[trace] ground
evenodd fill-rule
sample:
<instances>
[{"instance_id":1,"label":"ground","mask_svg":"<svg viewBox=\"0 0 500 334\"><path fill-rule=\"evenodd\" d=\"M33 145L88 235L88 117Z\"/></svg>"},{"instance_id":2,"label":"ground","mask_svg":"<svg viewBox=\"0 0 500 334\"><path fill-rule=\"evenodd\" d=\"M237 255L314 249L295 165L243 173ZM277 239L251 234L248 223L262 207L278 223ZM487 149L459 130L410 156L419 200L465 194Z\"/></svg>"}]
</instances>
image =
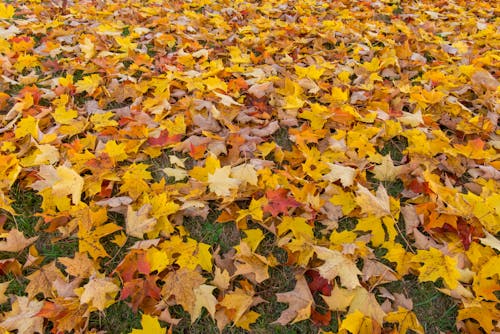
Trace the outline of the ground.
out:
<instances>
[{"instance_id":1,"label":"ground","mask_svg":"<svg viewBox=\"0 0 500 334\"><path fill-rule=\"evenodd\" d=\"M0 8L0 330L15 333L110 332L115 333L489 333L499 332L500 234L499 26L500 8L492 1L203 1L4 1Z\"/></svg>"}]
</instances>

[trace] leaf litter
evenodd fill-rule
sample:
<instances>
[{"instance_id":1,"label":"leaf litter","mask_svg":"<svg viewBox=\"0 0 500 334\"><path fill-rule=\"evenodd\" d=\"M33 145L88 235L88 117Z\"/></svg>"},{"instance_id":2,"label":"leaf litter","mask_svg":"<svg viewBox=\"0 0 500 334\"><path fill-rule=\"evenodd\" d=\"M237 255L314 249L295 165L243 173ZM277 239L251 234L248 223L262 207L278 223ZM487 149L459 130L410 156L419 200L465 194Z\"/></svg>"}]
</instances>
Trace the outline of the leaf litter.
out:
<instances>
[{"instance_id":1,"label":"leaf litter","mask_svg":"<svg viewBox=\"0 0 500 334\"><path fill-rule=\"evenodd\" d=\"M293 290L276 292L275 298L288 306L273 323L281 325L312 320L320 330L336 318L339 333L425 332L407 296L387 290L386 285L412 274L421 282L432 282L458 303L457 330L470 333L500 331L499 293L500 170L499 89L499 7L495 2L309 1L224 2L220 1L102 1L22 1L0 4L0 234L2 287L0 301L7 305L0 317L0 328L19 333L89 331L89 317L122 300L142 315L142 328L131 333L172 330L180 322L169 313L178 304L195 320L201 316L211 317L220 330L233 325L249 331L262 315L256 306L267 301L257 293L274 267L288 267L294 274ZM37 237L26 237L17 223L11 192L15 184L42 196L39 231L55 242L77 237L78 249L72 257L58 257L47 262L37 251ZM183 219L198 217L202 225L211 211L218 216L214 224L235 224L242 237L224 254L216 244L190 238ZM27 296L7 292L12 275L28 278ZM271 246L285 253L285 259L265 250L263 240L271 235ZM163 155L168 163L159 167L151 162ZM113 212L123 217L122 221L111 219Z\"/></svg>"}]
</instances>

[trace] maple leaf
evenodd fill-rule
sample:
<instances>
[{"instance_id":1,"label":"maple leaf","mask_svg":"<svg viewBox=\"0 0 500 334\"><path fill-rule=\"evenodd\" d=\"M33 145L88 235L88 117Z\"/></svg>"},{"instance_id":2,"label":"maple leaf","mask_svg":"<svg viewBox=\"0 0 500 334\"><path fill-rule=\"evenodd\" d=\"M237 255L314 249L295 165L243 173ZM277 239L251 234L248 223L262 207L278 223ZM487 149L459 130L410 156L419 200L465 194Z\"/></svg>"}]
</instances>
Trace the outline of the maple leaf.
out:
<instances>
[{"instance_id":1,"label":"maple leaf","mask_svg":"<svg viewBox=\"0 0 500 334\"><path fill-rule=\"evenodd\" d=\"M323 179L333 182L340 180L343 187L347 187L351 186L354 182L354 178L357 172L354 168L350 167L343 166L338 164L327 163L330 169L329 173L323 176Z\"/></svg>"},{"instance_id":2,"label":"maple leaf","mask_svg":"<svg viewBox=\"0 0 500 334\"><path fill-rule=\"evenodd\" d=\"M158 318L145 314L143 314L141 319L141 323L142 329L134 329L129 333L132 334L148 334L152 333L159 334L166 334L166 328L162 328L159 323Z\"/></svg>"},{"instance_id":3,"label":"maple leaf","mask_svg":"<svg viewBox=\"0 0 500 334\"><path fill-rule=\"evenodd\" d=\"M423 334L425 333L424 329L418 320L416 316L412 311L405 309L401 307L398 307L398 310L393 312L388 313L385 318L385 321L392 323L398 323L398 332L402 334L406 334L409 330L413 331L417 333Z\"/></svg>"},{"instance_id":4,"label":"maple leaf","mask_svg":"<svg viewBox=\"0 0 500 334\"><path fill-rule=\"evenodd\" d=\"M279 318L274 323L285 325L291 322L295 323L309 318L311 314L311 309L314 302L313 297L309 288L306 280L303 275L295 275L296 283L294 290L284 293L278 293L276 294L278 302L290 304L286 310L282 312Z\"/></svg>"},{"instance_id":5,"label":"maple leaf","mask_svg":"<svg viewBox=\"0 0 500 334\"><path fill-rule=\"evenodd\" d=\"M12 18L15 12L15 8L11 5L10 4L6 4L0 3L0 19L8 19Z\"/></svg>"},{"instance_id":6,"label":"maple leaf","mask_svg":"<svg viewBox=\"0 0 500 334\"><path fill-rule=\"evenodd\" d=\"M84 77L80 80L75 83L77 93L87 92L89 94L93 94L100 84L101 80L101 77L97 74L92 74Z\"/></svg>"},{"instance_id":7,"label":"maple leaf","mask_svg":"<svg viewBox=\"0 0 500 334\"><path fill-rule=\"evenodd\" d=\"M63 276L59 269L56 266L56 262L52 260L52 262L42 267L27 277L30 281L26 288L27 293L30 298L34 298L38 293L42 293L45 297L54 297L54 293L53 284L58 278L63 278Z\"/></svg>"},{"instance_id":8,"label":"maple leaf","mask_svg":"<svg viewBox=\"0 0 500 334\"><path fill-rule=\"evenodd\" d=\"M5 238L7 241L0 241L0 251L11 252L19 252L36 241L39 237L37 236L29 238L25 238L23 233L18 230L14 228L7 233L0 234L0 238Z\"/></svg>"},{"instance_id":9,"label":"maple leaf","mask_svg":"<svg viewBox=\"0 0 500 334\"><path fill-rule=\"evenodd\" d=\"M97 330L89 320L91 313L107 307L120 293L142 317L142 332L166 332L158 320L177 325L182 320L171 317L168 309L177 303L190 313L192 322L203 313L213 318L222 333L230 323L249 332L259 316L263 326L267 318L251 309L263 300L258 295L277 293L289 306L280 322L291 322L309 318L320 332L330 325L333 311L337 315L339 333L423 332L407 301L403 302L385 282L418 274L419 282L443 280L445 287L438 290L455 299L458 306L457 329L468 333L495 332L498 326L498 261L500 221L498 112L496 102L499 90L496 22L483 17L495 9L491 1L476 1L469 7L457 2L343 1L340 8L328 8L305 2L271 5L263 1L241 7L239 2L205 1L144 3L139 6L124 6L118 2L102 8L94 2L61 1L0 2L0 48L2 73L0 103L0 212L0 251L24 254L0 261L0 274L27 278L27 298L8 294L12 311L2 313L0 328L16 332L80 332ZM276 265L286 270L301 266L309 282L299 277L296 288L303 287L302 299L292 291L281 291L269 268ZM77 239L79 252L44 262L46 243ZM324 312L307 293L322 295L329 309ZM27 220L43 238L25 238ZM381 253L396 268L397 275L373 256ZM387 189L396 181L404 188L397 196ZM464 26L463 30L449 29L442 22ZM222 212L214 226L212 212ZM286 258L273 256L277 251L286 251ZM126 249L132 237L142 239ZM26 193L26 185L42 196ZM108 290L91 285L103 281ZM406 228L400 231L400 212ZM462 30L471 32L464 42ZM201 217L199 223L185 217Z\"/></svg>"},{"instance_id":10,"label":"maple leaf","mask_svg":"<svg viewBox=\"0 0 500 334\"><path fill-rule=\"evenodd\" d=\"M157 219L148 216L152 206L145 203L138 211L134 211L131 205L127 206L126 225L126 233L130 236L142 239L144 238L144 234L153 231L157 223Z\"/></svg>"},{"instance_id":11,"label":"maple leaf","mask_svg":"<svg viewBox=\"0 0 500 334\"><path fill-rule=\"evenodd\" d=\"M241 242L239 246L239 252L236 254L235 259L236 260L235 265L237 269L234 275L250 275L250 277L254 277L256 282L260 283L269 278L269 274L268 269L269 263L267 259L263 256L253 252L252 251L246 242Z\"/></svg>"},{"instance_id":12,"label":"maple leaf","mask_svg":"<svg viewBox=\"0 0 500 334\"><path fill-rule=\"evenodd\" d=\"M294 237L298 238L302 237L308 240L314 239L313 227L307 223L305 218L300 217L296 217L284 216L279 226L278 224L277 232L280 236L289 231L291 231Z\"/></svg>"},{"instance_id":13,"label":"maple leaf","mask_svg":"<svg viewBox=\"0 0 500 334\"><path fill-rule=\"evenodd\" d=\"M193 311L191 318L191 322L194 323L198 318L201 314L202 308L205 308L214 320L215 316L216 306L218 302L212 292L216 287L205 284L201 284L200 286L196 287L193 291L195 295L195 301Z\"/></svg>"},{"instance_id":14,"label":"maple leaf","mask_svg":"<svg viewBox=\"0 0 500 334\"><path fill-rule=\"evenodd\" d=\"M350 314L354 312L360 312L366 316L376 321L379 325L383 325L383 320L386 314L381 307L377 301L374 294L370 293L365 288L359 287L356 289L350 304L348 313Z\"/></svg>"},{"instance_id":15,"label":"maple leaf","mask_svg":"<svg viewBox=\"0 0 500 334\"><path fill-rule=\"evenodd\" d=\"M381 164L374 167L373 169L374 175L378 180L385 181L394 181L399 174L401 169L401 167L395 167L392 160L390 155L387 155L382 158L382 160Z\"/></svg>"},{"instance_id":16,"label":"maple leaf","mask_svg":"<svg viewBox=\"0 0 500 334\"><path fill-rule=\"evenodd\" d=\"M156 251L156 248L150 248L147 253L143 250L132 250L128 253L127 253L123 259L118 265L115 270L115 271L119 273L121 278L125 283L131 280L136 277L136 274L140 274L149 275L153 271L158 270L160 273L164 268L162 267L158 269L152 263L148 257L149 251L153 250ZM161 254L155 252L154 255Z\"/></svg>"},{"instance_id":17,"label":"maple leaf","mask_svg":"<svg viewBox=\"0 0 500 334\"><path fill-rule=\"evenodd\" d=\"M318 291L322 293L322 295L326 296L330 296L332 289L332 287L329 281L324 278L320 276L318 272L314 270L309 270L304 274L309 278L308 281L308 286L312 293L314 293Z\"/></svg>"},{"instance_id":18,"label":"maple leaf","mask_svg":"<svg viewBox=\"0 0 500 334\"><path fill-rule=\"evenodd\" d=\"M447 286L453 289L458 286L459 282L458 281L460 274L457 268L457 260L445 255L440 251L432 247L428 251L424 250L418 250L416 255L413 255L412 262L422 263L422 265L419 269L419 281L435 281L442 278Z\"/></svg>"},{"instance_id":19,"label":"maple leaf","mask_svg":"<svg viewBox=\"0 0 500 334\"><path fill-rule=\"evenodd\" d=\"M97 268L95 262L88 258L88 256L84 253L76 252L73 258L64 257L60 257L57 261L65 266L65 271L69 274L76 277L88 278L92 275L97 272Z\"/></svg>"},{"instance_id":20,"label":"maple leaf","mask_svg":"<svg viewBox=\"0 0 500 334\"><path fill-rule=\"evenodd\" d=\"M378 217L382 217L391 214L390 207L389 197L385 188L381 185L377 188L376 196L371 193L368 189L359 184L358 185L358 190L356 191L357 197L355 198L356 202L361 208L365 213L374 215Z\"/></svg>"},{"instance_id":21,"label":"maple leaf","mask_svg":"<svg viewBox=\"0 0 500 334\"><path fill-rule=\"evenodd\" d=\"M329 309L333 311L346 311L349 306L350 306L353 299L356 293L356 290L351 290L335 286L331 291L330 295L326 295L322 296L328 306Z\"/></svg>"},{"instance_id":22,"label":"maple leaf","mask_svg":"<svg viewBox=\"0 0 500 334\"><path fill-rule=\"evenodd\" d=\"M214 271L214 279L210 282L213 284L218 288L223 291L227 289L228 289L230 282L230 276L228 271L220 268L216 267Z\"/></svg>"},{"instance_id":23,"label":"maple leaf","mask_svg":"<svg viewBox=\"0 0 500 334\"><path fill-rule=\"evenodd\" d=\"M494 323L498 323L500 312L490 303L483 302L476 305L459 310L457 320L472 319L476 320L486 333L490 333L494 332L495 327Z\"/></svg>"},{"instance_id":24,"label":"maple leaf","mask_svg":"<svg viewBox=\"0 0 500 334\"><path fill-rule=\"evenodd\" d=\"M219 305L224 308L225 308L224 312L230 319L236 323L240 320L252 305L254 301L253 295L248 293L240 288L236 288L235 291L229 293L224 296L223 300L219 302Z\"/></svg>"},{"instance_id":25,"label":"maple leaf","mask_svg":"<svg viewBox=\"0 0 500 334\"><path fill-rule=\"evenodd\" d=\"M100 311L102 311L111 305L115 302L115 298L118 293L120 289L111 279L107 277L102 277L101 275L98 275L90 277L89 282L82 287L74 290L80 297L80 304L87 304L92 307Z\"/></svg>"},{"instance_id":26,"label":"maple leaf","mask_svg":"<svg viewBox=\"0 0 500 334\"><path fill-rule=\"evenodd\" d=\"M258 313L254 311L247 311L237 322L236 320L235 325L248 331L251 331L250 325L256 322L256 321L261 315Z\"/></svg>"},{"instance_id":27,"label":"maple leaf","mask_svg":"<svg viewBox=\"0 0 500 334\"><path fill-rule=\"evenodd\" d=\"M325 263L316 268L322 277L329 280L334 280L338 275L342 284L349 289L353 289L361 284L357 276L362 274L357 267L355 263L340 252L323 247L318 246L314 246L314 250L320 260L321 259L325 261Z\"/></svg>"},{"instance_id":28,"label":"maple leaf","mask_svg":"<svg viewBox=\"0 0 500 334\"><path fill-rule=\"evenodd\" d=\"M144 278L132 279L124 282L120 297L121 300L125 300L129 297L131 301L130 303L133 310L136 311L140 308L139 307L151 302L158 302L161 297L161 289L157 286L158 277L154 275L150 276L149 275Z\"/></svg>"},{"instance_id":29,"label":"maple leaf","mask_svg":"<svg viewBox=\"0 0 500 334\"><path fill-rule=\"evenodd\" d=\"M353 334L364 334L377 333L376 328L373 324L371 319L359 311L355 311L355 312L348 314L344 320L343 320L339 329L341 331L348 331Z\"/></svg>"},{"instance_id":30,"label":"maple leaf","mask_svg":"<svg viewBox=\"0 0 500 334\"><path fill-rule=\"evenodd\" d=\"M6 316L2 322L0 322L0 328L7 330L16 330L20 333L26 334L43 333L43 318L36 315L42 308L44 303L43 301L31 300L27 297L17 296L12 304L12 310L6 314Z\"/></svg>"},{"instance_id":31,"label":"maple leaf","mask_svg":"<svg viewBox=\"0 0 500 334\"><path fill-rule=\"evenodd\" d=\"M231 190L238 188L238 187L241 182L240 180L230 177L231 171L231 166L224 166L224 167L216 169L213 174L208 174L209 189L217 195L220 196L231 196Z\"/></svg>"},{"instance_id":32,"label":"maple leaf","mask_svg":"<svg viewBox=\"0 0 500 334\"><path fill-rule=\"evenodd\" d=\"M51 189L52 194L58 197L64 197L71 194L73 204L78 204L80 201L84 183L83 178L76 172L72 169L65 166L60 166L55 168L51 165L42 165L40 168L39 176L45 180L35 181L31 186L34 189L40 191L49 188Z\"/></svg>"},{"instance_id":33,"label":"maple leaf","mask_svg":"<svg viewBox=\"0 0 500 334\"><path fill-rule=\"evenodd\" d=\"M301 204L292 198L287 196L288 190L283 188L279 188L275 190L266 190L266 196L269 202L263 208L264 211L271 213L272 216L276 217L279 213L288 214L288 209L292 208L299 207Z\"/></svg>"},{"instance_id":34,"label":"maple leaf","mask_svg":"<svg viewBox=\"0 0 500 334\"><path fill-rule=\"evenodd\" d=\"M98 227L92 230L81 221L79 224L78 238L79 236L79 252L88 252L90 256L94 259L108 256L108 254L98 239L115 232L122 229L121 227L113 223L106 224Z\"/></svg>"},{"instance_id":35,"label":"maple leaf","mask_svg":"<svg viewBox=\"0 0 500 334\"><path fill-rule=\"evenodd\" d=\"M195 289L200 287L205 281L205 280L199 273L185 268L182 268L173 272L169 272L163 280L164 284L162 288L162 294L167 300L170 296L174 296L176 303L180 305L194 318L195 312L201 311L196 308L196 294Z\"/></svg>"}]
</instances>

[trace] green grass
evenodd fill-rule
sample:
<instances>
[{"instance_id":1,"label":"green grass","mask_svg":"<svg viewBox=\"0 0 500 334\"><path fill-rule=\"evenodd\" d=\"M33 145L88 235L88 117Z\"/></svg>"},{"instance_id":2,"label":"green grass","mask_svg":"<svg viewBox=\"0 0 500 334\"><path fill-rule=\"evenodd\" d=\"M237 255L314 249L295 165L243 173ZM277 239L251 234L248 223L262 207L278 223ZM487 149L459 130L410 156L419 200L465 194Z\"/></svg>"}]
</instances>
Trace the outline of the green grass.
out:
<instances>
[{"instance_id":1,"label":"green grass","mask_svg":"<svg viewBox=\"0 0 500 334\"><path fill-rule=\"evenodd\" d=\"M453 333L458 333L455 325L455 321L458 311L458 305L453 299L437 290L437 288L442 287L439 281L437 283L427 282L420 282L413 276L405 276L403 280L390 283L384 286L393 293L402 293L413 301L413 309L418 319L424 328L426 334Z\"/></svg>"},{"instance_id":2,"label":"green grass","mask_svg":"<svg viewBox=\"0 0 500 334\"><path fill-rule=\"evenodd\" d=\"M212 211L205 220L200 217L192 217L186 218L183 225L189 233L190 237L198 241L211 245L214 251L218 246L223 254L239 243L240 238L240 234L234 222L220 223L216 222L217 214Z\"/></svg>"},{"instance_id":3,"label":"green grass","mask_svg":"<svg viewBox=\"0 0 500 334\"><path fill-rule=\"evenodd\" d=\"M113 304L103 312L93 312L89 320L89 329L96 329L99 331L104 331L108 333L114 333L119 334L130 333L132 329L136 328L137 329L141 328L141 315L133 312L131 308L123 301L120 301Z\"/></svg>"}]
</instances>

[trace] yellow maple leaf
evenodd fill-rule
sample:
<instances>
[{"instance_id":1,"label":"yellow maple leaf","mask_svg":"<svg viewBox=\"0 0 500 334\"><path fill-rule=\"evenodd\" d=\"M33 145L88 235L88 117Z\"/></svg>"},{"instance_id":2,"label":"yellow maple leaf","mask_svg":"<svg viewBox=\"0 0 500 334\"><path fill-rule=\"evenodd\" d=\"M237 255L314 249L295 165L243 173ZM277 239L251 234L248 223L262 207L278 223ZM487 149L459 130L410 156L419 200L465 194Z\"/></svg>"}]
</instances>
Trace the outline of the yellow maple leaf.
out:
<instances>
[{"instance_id":1,"label":"yellow maple leaf","mask_svg":"<svg viewBox=\"0 0 500 334\"><path fill-rule=\"evenodd\" d=\"M199 243L192 239L187 237L185 241L179 236L174 234L169 240L164 242L160 245L161 249L165 254L161 256L161 260L155 261L156 265L160 267L168 265L172 262L174 257L173 255L176 254L175 261L179 266L192 270L195 270L198 265L203 269L207 271L212 271L212 256L210 252L210 245L201 242ZM153 251L150 258L154 258L153 254L159 254Z\"/></svg>"},{"instance_id":2,"label":"yellow maple leaf","mask_svg":"<svg viewBox=\"0 0 500 334\"><path fill-rule=\"evenodd\" d=\"M38 58L38 56L29 54L21 54L17 59L14 65L14 67L18 72L22 72L24 69L29 68L33 68L39 66L40 66L40 62Z\"/></svg>"},{"instance_id":3,"label":"yellow maple leaf","mask_svg":"<svg viewBox=\"0 0 500 334\"><path fill-rule=\"evenodd\" d=\"M19 164L19 160L17 158L15 154L10 154L6 155L0 155L0 189L9 189L15 182L20 172L21 172L22 168Z\"/></svg>"},{"instance_id":4,"label":"yellow maple leaf","mask_svg":"<svg viewBox=\"0 0 500 334\"><path fill-rule=\"evenodd\" d=\"M76 293L80 295L80 304L87 304L91 307L101 311L113 304L116 296L120 290L119 286L114 283L110 278L99 275L90 278L88 283L87 283L82 287L74 290Z\"/></svg>"},{"instance_id":5,"label":"yellow maple leaf","mask_svg":"<svg viewBox=\"0 0 500 334\"><path fill-rule=\"evenodd\" d=\"M123 143L121 143L117 144L115 140L109 140L105 145L103 152L106 152L109 156L112 159L117 162L122 161L128 158L128 156L125 150L127 146Z\"/></svg>"},{"instance_id":6,"label":"yellow maple leaf","mask_svg":"<svg viewBox=\"0 0 500 334\"><path fill-rule=\"evenodd\" d=\"M105 112L107 113L103 113L95 114L91 115L90 120L92 123L95 129L99 131L107 127L113 127L119 125L117 124L119 123L112 119L115 116L113 112Z\"/></svg>"},{"instance_id":7,"label":"yellow maple leaf","mask_svg":"<svg viewBox=\"0 0 500 334\"><path fill-rule=\"evenodd\" d=\"M231 196L231 191L237 189L241 181L237 179L230 177L231 171L231 166L225 166L217 169L212 173L208 174L209 189L217 195L220 196Z\"/></svg>"},{"instance_id":8,"label":"yellow maple leaf","mask_svg":"<svg viewBox=\"0 0 500 334\"><path fill-rule=\"evenodd\" d=\"M347 309L351 303L355 295L356 290L351 290L339 287L338 285L335 285L331 292L330 296L321 296L325 301L329 309L333 311L347 311Z\"/></svg>"},{"instance_id":9,"label":"yellow maple leaf","mask_svg":"<svg viewBox=\"0 0 500 334\"><path fill-rule=\"evenodd\" d=\"M402 334L406 334L410 330L417 333L421 334L425 333L424 329L416 317L415 313L400 306L399 306L397 311L391 312L386 315L385 321L391 323L398 323L398 333Z\"/></svg>"},{"instance_id":10,"label":"yellow maple leaf","mask_svg":"<svg viewBox=\"0 0 500 334\"><path fill-rule=\"evenodd\" d=\"M11 282L12 281L5 281L7 282L0 283L0 304L2 304L8 301L9 300L8 296L5 295L5 293Z\"/></svg>"},{"instance_id":11,"label":"yellow maple leaf","mask_svg":"<svg viewBox=\"0 0 500 334\"><path fill-rule=\"evenodd\" d=\"M317 268L322 277L328 280L334 280L338 275L342 284L349 289L353 289L361 285L357 276L362 274L356 266L354 262L338 251L319 246L314 246L314 250L318 257L320 259L326 262L318 267Z\"/></svg>"},{"instance_id":12,"label":"yellow maple leaf","mask_svg":"<svg viewBox=\"0 0 500 334\"><path fill-rule=\"evenodd\" d=\"M236 326L244 329L248 331L251 331L250 325L256 322L257 319L261 316L260 314L252 310L247 312L237 321L235 323Z\"/></svg>"},{"instance_id":13,"label":"yellow maple leaf","mask_svg":"<svg viewBox=\"0 0 500 334\"><path fill-rule=\"evenodd\" d=\"M33 138L38 139L38 120L33 117L29 115L28 116L21 119L17 125L17 126L14 132L16 137L16 138L20 138L30 134Z\"/></svg>"},{"instance_id":14,"label":"yellow maple leaf","mask_svg":"<svg viewBox=\"0 0 500 334\"><path fill-rule=\"evenodd\" d=\"M0 3L0 19L9 19L13 17L15 12L15 8L10 4L8 4Z\"/></svg>"},{"instance_id":15,"label":"yellow maple leaf","mask_svg":"<svg viewBox=\"0 0 500 334\"><path fill-rule=\"evenodd\" d=\"M457 260L446 255L445 255L440 251L435 248L431 247L428 251L424 250L418 250L416 255L413 256L412 261L422 264L419 270L419 281L423 282L426 281L436 281L440 278L442 278L447 286L452 289L456 288L459 284L458 279L460 278L460 274L457 268Z\"/></svg>"},{"instance_id":16,"label":"yellow maple leaf","mask_svg":"<svg viewBox=\"0 0 500 334\"><path fill-rule=\"evenodd\" d=\"M240 181L242 185L248 184L256 186L258 182L258 176L256 171L253 165L249 164L245 163L247 164L242 164L232 168L231 170L231 174L234 178L239 180Z\"/></svg>"},{"instance_id":17,"label":"yellow maple leaf","mask_svg":"<svg viewBox=\"0 0 500 334\"><path fill-rule=\"evenodd\" d=\"M392 242L387 242L383 247L389 251L383 257L392 262L396 263L396 271L401 275L405 275L409 273L410 268L412 268L416 265L412 263L412 259L414 254L405 250L401 244Z\"/></svg>"},{"instance_id":18,"label":"yellow maple leaf","mask_svg":"<svg viewBox=\"0 0 500 334\"><path fill-rule=\"evenodd\" d=\"M362 211L368 214L373 215L377 217L382 217L391 214L389 197L384 187L380 185L375 196L366 188L360 184L358 184L358 189L356 192L356 203L361 207Z\"/></svg>"},{"instance_id":19,"label":"yellow maple leaf","mask_svg":"<svg viewBox=\"0 0 500 334\"><path fill-rule=\"evenodd\" d=\"M39 145L37 146L38 152L36 152L36 155L34 160L34 164L36 165L40 165L46 163L53 164L59 161L60 156L59 151L55 146L47 144L43 144L45 145Z\"/></svg>"},{"instance_id":20,"label":"yellow maple leaf","mask_svg":"<svg viewBox=\"0 0 500 334\"><path fill-rule=\"evenodd\" d=\"M262 221L263 219L263 206L268 202L266 196L265 198L264 196L257 200L252 198L252 199L249 205L248 209L243 209L238 211L238 217L236 218L236 222L240 221L248 216L257 221Z\"/></svg>"},{"instance_id":21,"label":"yellow maple leaf","mask_svg":"<svg viewBox=\"0 0 500 334\"><path fill-rule=\"evenodd\" d=\"M355 312L348 314L344 320L343 320L339 329L339 333L343 334L347 334L348 332L352 334L373 334L373 328L372 319L366 316L362 313L357 310Z\"/></svg>"},{"instance_id":22,"label":"yellow maple leaf","mask_svg":"<svg viewBox=\"0 0 500 334\"><path fill-rule=\"evenodd\" d=\"M227 92L228 87L226 83L218 78L219 77L211 77L204 80L203 79L203 84L205 84L207 88L207 90L211 91L216 89L220 89L225 92Z\"/></svg>"},{"instance_id":23,"label":"yellow maple leaf","mask_svg":"<svg viewBox=\"0 0 500 334\"><path fill-rule=\"evenodd\" d=\"M309 78L313 80L318 80L325 71L325 69L317 66L313 65L306 67L295 65L294 67L295 71L299 78L303 78L305 77Z\"/></svg>"},{"instance_id":24,"label":"yellow maple leaf","mask_svg":"<svg viewBox=\"0 0 500 334\"><path fill-rule=\"evenodd\" d=\"M166 328L161 327L157 317L154 317L147 314L143 314L142 316L141 323L142 329L132 329L132 331L128 334L166 334Z\"/></svg>"},{"instance_id":25,"label":"yellow maple leaf","mask_svg":"<svg viewBox=\"0 0 500 334\"><path fill-rule=\"evenodd\" d=\"M473 306L460 309L458 312L457 320L472 319L478 322L480 326L484 329L484 332L489 333L494 333L495 327L494 322L497 322L500 317L500 312L495 307L494 303L483 302Z\"/></svg>"},{"instance_id":26,"label":"yellow maple leaf","mask_svg":"<svg viewBox=\"0 0 500 334\"><path fill-rule=\"evenodd\" d=\"M314 238L313 227L307 223L306 219L301 217L296 217L286 216L282 218L282 222L278 225L277 230L278 235L282 236L285 232L291 231L294 237L298 238L301 236L309 240L313 240Z\"/></svg>"},{"instance_id":27,"label":"yellow maple leaf","mask_svg":"<svg viewBox=\"0 0 500 334\"><path fill-rule=\"evenodd\" d=\"M83 53L85 58L85 60L89 61L95 54L95 46L91 39L90 39L87 35L79 45L80 49Z\"/></svg>"},{"instance_id":28,"label":"yellow maple leaf","mask_svg":"<svg viewBox=\"0 0 500 334\"><path fill-rule=\"evenodd\" d=\"M300 113L299 117L310 121L312 131L313 130L318 130L322 128L327 121L329 117L333 115L331 111L326 107L322 105L315 103L311 103L311 110L305 110Z\"/></svg>"},{"instance_id":29,"label":"yellow maple leaf","mask_svg":"<svg viewBox=\"0 0 500 334\"><path fill-rule=\"evenodd\" d=\"M138 211L134 211L130 204L127 209L126 222L126 233L130 236L142 239L144 238L144 234L149 232L153 230L157 222L156 218L149 217L149 213L152 207L148 204L144 204Z\"/></svg>"},{"instance_id":30,"label":"yellow maple leaf","mask_svg":"<svg viewBox=\"0 0 500 334\"><path fill-rule=\"evenodd\" d=\"M374 175L378 180L383 181L394 181L399 174L401 172L399 172L401 168L399 167L395 167L393 161L390 156L391 155L387 155L382 158L382 160L381 164L374 167L373 170Z\"/></svg>"},{"instance_id":31,"label":"yellow maple leaf","mask_svg":"<svg viewBox=\"0 0 500 334\"><path fill-rule=\"evenodd\" d=\"M46 189L50 189L53 195L57 197L64 197L70 194L74 205L80 203L84 182L83 178L71 168L64 166L60 166L56 169L51 165L42 165L40 168L39 174L43 179L32 184L32 188L39 191Z\"/></svg>"},{"instance_id":32,"label":"yellow maple leaf","mask_svg":"<svg viewBox=\"0 0 500 334\"><path fill-rule=\"evenodd\" d=\"M361 312L364 316L368 317L376 321L379 325L383 325L383 320L386 314L381 307L377 301L374 294L369 292L363 287L358 287L356 289L349 307L349 313L357 312Z\"/></svg>"},{"instance_id":33,"label":"yellow maple leaf","mask_svg":"<svg viewBox=\"0 0 500 334\"><path fill-rule=\"evenodd\" d=\"M254 296L241 289L236 287L235 291L229 293L225 295L221 302L220 301L218 305L226 309L226 315L228 315L233 322L238 322L247 311L251 307L254 300Z\"/></svg>"},{"instance_id":34,"label":"yellow maple leaf","mask_svg":"<svg viewBox=\"0 0 500 334\"><path fill-rule=\"evenodd\" d=\"M42 309L44 302L33 299L27 297L15 296L11 304L12 311L7 312L1 323L0 321L0 327L3 331L3 334L8 334L7 330L12 331L17 330L18 333L43 333L43 318L35 315Z\"/></svg>"},{"instance_id":35,"label":"yellow maple leaf","mask_svg":"<svg viewBox=\"0 0 500 334\"><path fill-rule=\"evenodd\" d=\"M86 76L80 80L75 83L77 93L81 93L85 91L89 94L93 94L98 87L101 81L101 77L97 74L92 74L87 76Z\"/></svg>"},{"instance_id":36,"label":"yellow maple leaf","mask_svg":"<svg viewBox=\"0 0 500 334\"><path fill-rule=\"evenodd\" d=\"M100 242L99 239L105 236L113 233L123 228L113 223L109 223L98 227L92 230L87 222L80 221L79 224L78 236L79 240L79 252L88 252L93 259L97 259L99 258L108 256L108 254L103 246Z\"/></svg>"}]
</instances>

